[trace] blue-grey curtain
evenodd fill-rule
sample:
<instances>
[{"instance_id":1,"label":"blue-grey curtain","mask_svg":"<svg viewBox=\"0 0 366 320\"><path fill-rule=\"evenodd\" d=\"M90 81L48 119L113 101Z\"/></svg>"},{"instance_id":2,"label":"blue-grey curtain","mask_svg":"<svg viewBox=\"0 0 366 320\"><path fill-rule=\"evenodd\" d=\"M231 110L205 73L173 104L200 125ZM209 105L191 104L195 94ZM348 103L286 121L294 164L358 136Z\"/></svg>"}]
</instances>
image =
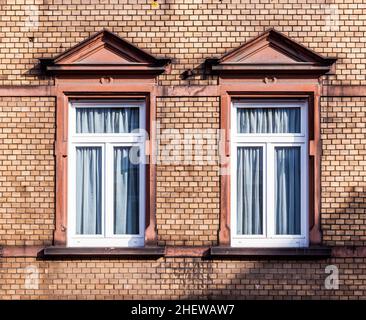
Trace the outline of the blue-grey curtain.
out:
<instances>
[{"instance_id":1,"label":"blue-grey curtain","mask_svg":"<svg viewBox=\"0 0 366 320\"><path fill-rule=\"evenodd\" d=\"M114 150L114 234L139 234L139 165L131 163L129 156L130 147L115 147Z\"/></svg>"},{"instance_id":2,"label":"blue-grey curtain","mask_svg":"<svg viewBox=\"0 0 366 320\"><path fill-rule=\"evenodd\" d=\"M94 108L76 108L76 133L128 133L139 127L139 112L138 108L129 107L123 108Z\"/></svg>"},{"instance_id":3,"label":"blue-grey curtain","mask_svg":"<svg viewBox=\"0 0 366 320\"><path fill-rule=\"evenodd\" d=\"M262 234L263 208L263 164L262 147L239 147L237 153L237 223L237 234L243 234L247 235L258 234Z\"/></svg>"},{"instance_id":4,"label":"blue-grey curtain","mask_svg":"<svg viewBox=\"0 0 366 320\"><path fill-rule=\"evenodd\" d=\"M301 133L301 115L300 108L238 108L237 124L238 132L241 133Z\"/></svg>"},{"instance_id":5,"label":"blue-grey curtain","mask_svg":"<svg viewBox=\"0 0 366 320\"><path fill-rule=\"evenodd\" d=\"M88 234L93 235L102 233L102 182L102 171L101 167L102 163L100 147L76 147L76 209L77 215L76 228L77 234Z\"/></svg>"},{"instance_id":6,"label":"blue-grey curtain","mask_svg":"<svg viewBox=\"0 0 366 320\"><path fill-rule=\"evenodd\" d=\"M301 234L301 158L300 160L301 151L300 147L275 147L276 161L276 180L275 184L276 230L276 234L285 234L296 235Z\"/></svg>"}]
</instances>

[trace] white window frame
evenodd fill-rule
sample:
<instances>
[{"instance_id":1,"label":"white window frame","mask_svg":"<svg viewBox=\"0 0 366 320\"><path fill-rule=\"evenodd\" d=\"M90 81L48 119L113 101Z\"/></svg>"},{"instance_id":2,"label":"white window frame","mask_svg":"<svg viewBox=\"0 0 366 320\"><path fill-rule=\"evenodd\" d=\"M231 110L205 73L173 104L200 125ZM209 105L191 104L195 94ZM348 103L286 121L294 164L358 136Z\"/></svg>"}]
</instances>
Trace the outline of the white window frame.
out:
<instances>
[{"instance_id":1,"label":"white window frame","mask_svg":"<svg viewBox=\"0 0 366 320\"><path fill-rule=\"evenodd\" d=\"M308 201L309 197L308 184L308 107L307 101L294 99L288 100L275 99L269 100L260 100L238 99L231 102L231 132L230 147L231 153L230 164L231 206L231 217L230 221L231 235L231 247L307 247L309 243ZM275 147L301 147L301 235L275 235L275 174L274 170L275 166ZM261 145L263 152L263 228L263 235L237 235L237 200L237 147L255 147ZM301 133L280 133L276 134L260 133L238 133L237 126L237 108L278 108L280 107L297 108L301 108Z\"/></svg>"},{"instance_id":2,"label":"white window frame","mask_svg":"<svg viewBox=\"0 0 366 320\"><path fill-rule=\"evenodd\" d=\"M145 218L145 211L146 157L145 153L146 133L146 121L145 114L146 104L145 100L129 100L80 100L70 101L68 120L69 125L68 130L68 211L67 246L72 247L139 247L144 246ZM102 170L103 174L102 181L102 235L80 235L76 233L76 182L74 177L76 177L76 147L102 147ZM113 170L114 166L113 147L130 147L135 146L140 148L140 155L143 160L139 165L139 234L133 235L115 235L113 228L114 211L113 208ZM134 107L139 108L139 129L131 133L76 133L76 108L91 107L103 108Z\"/></svg>"}]
</instances>

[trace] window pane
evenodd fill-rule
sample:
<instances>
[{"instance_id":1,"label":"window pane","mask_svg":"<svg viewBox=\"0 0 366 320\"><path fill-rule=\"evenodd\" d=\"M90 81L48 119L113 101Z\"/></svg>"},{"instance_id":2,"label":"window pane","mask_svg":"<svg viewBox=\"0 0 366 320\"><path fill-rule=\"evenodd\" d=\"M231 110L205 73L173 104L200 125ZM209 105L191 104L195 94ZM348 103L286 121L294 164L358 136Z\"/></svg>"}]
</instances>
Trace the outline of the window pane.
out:
<instances>
[{"instance_id":1,"label":"window pane","mask_svg":"<svg viewBox=\"0 0 366 320\"><path fill-rule=\"evenodd\" d=\"M126 108L97 108L76 108L76 133L129 133L133 130L139 128L139 109L130 107Z\"/></svg>"},{"instance_id":2,"label":"window pane","mask_svg":"<svg viewBox=\"0 0 366 320\"><path fill-rule=\"evenodd\" d=\"M77 220L76 227L77 234L101 234L102 226L101 228L102 205L101 194L102 196L102 168L101 147L77 147L76 150L76 209Z\"/></svg>"},{"instance_id":3,"label":"window pane","mask_svg":"<svg viewBox=\"0 0 366 320\"><path fill-rule=\"evenodd\" d=\"M131 147L116 147L114 150L114 234L139 234L139 165L130 162L129 155Z\"/></svg>"},{"instance_id":4,"label":"window pane","mask_svg":"<svg viewBox=\"0 0 366 320\"><path fill-rule=\"evenodd\" d=\"M237 108L237 127L239 133L301 133L301 108Z\"/></svg>"},{"instance_id":5,"label":"window pane","mask_svg":"<svg viewBox=\"0 0 366 320\"><path fill-rule=\"evenodd\" d=\"M239 147L237 153L237 234L243 234L247 235L256 234L262 234L263 208L263 149L260 147Z\"/></svg>"},{"instance_id":6,"label":"window pane","mask_svg":"<svg viewBox=\"0 0 366 320\"><path fill-rule=\"evenodd\" d=\"M300 160L301 152L300 147L275 147L276 161L276 180L275 184L276 216L276 234L298 235L301 234L301 158Z\"/></svg>"}]
</instances>

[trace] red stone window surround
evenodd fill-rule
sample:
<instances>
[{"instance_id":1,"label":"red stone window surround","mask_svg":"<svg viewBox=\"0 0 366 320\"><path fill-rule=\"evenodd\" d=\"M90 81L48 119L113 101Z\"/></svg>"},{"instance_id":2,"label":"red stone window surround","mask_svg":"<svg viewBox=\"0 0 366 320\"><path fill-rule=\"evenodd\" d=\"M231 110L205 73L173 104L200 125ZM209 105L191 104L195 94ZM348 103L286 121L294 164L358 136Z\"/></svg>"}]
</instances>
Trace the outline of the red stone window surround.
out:
<instances>
[{"instance_id":1,"label":"red stone window surround","mask_svg":"<svg viewBox=\"0 0 366 320\"><path fill-rule=\"evenodd\" d=\"M220 124L225 133L224 150L221 161L222 172L229 172L231 152L230 147L230 115L232 100L237 98L266 99L300 98L306 100L308 105L308 164L309 204L308 208L309 226L309 238L310 248L319 247L322 241L321 222L320 216L321 178L320 172L321 148L320 123L320 105L321 85L319 79L322 75L329 73L336 59L324 57L308 49L275 30L271 29L257 37L219 58L206 59L207 72L218 75L221 101ZM230 174L222 174L221 183L219 246L211 249L212 256L219 255L248 255L247 248L231 248L230 212ZM262 249L255 249L259 254ZM264 249L267 253L272 249Z\"/></svg>"},{"instance_id":2,"label":"red stone window surround","mask_svg":"<svg viewBox=\"0 0 366 320\"><path fill-rule=\"evenodd\" d=\"M52 59L41 59L41 65L45 72L55 77L55 91L57 100L56 119L57 125L55 151L56 155L56 223L54 235L54 248L47 248L51 252L56 248L65 248L67 244L67 192L68 170L67 166L68 148L68 113L70 100L79 99L121 99L136 98L145 100L146 112L146 129L149 135L146 147L146 153L150 158L146 170L146 186L145 247L149 247L148 251L143 248L122 248L118 250L119 254L160 255L164 250L157 247L157 238L155 212L155 142L155 131L153 127L155 116L156 76L164 72L170 60L157 58L138 48L109 31L104 29L72 48ZM156 251L151 249L156 246Z\"/></svg>"}]
</instances>

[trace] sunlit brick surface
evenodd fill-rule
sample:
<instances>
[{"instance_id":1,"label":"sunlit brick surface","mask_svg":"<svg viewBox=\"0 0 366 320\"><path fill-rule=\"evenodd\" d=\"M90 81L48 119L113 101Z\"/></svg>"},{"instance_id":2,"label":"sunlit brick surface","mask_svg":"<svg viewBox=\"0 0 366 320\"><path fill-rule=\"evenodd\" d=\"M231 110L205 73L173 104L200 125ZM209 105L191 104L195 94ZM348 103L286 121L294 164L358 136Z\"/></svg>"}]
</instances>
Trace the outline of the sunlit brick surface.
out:
<instances>
[{"instance_id":1,"label":"sunlit brick surface","mask_svg":"<svg viewBox=\"0 0 366 320\"><path fill-rule=\"evenodd\" d=\"M311 261L305 262L294 260L286 262L280 260L242 261L204 261L192 258L162 258L156 261L129 260L123 261L114 260L110 261L97 260L75 261L37 261L31 258L8 258L1 261L0 278L2 285L0 289L0 297L4 299L94 299L175 299L179 298L190 299L205 299L209 298L238 299L248 298L255 299L313 299L346 299L350 297L361 300L365 295L366 281L366 265L364 259L335 259L323 261ZM325 271L325 267L331 264L337 265L339 269L339 290L325 290L325 280L328 275ZM32 271L39 272L38 281L29 281Z\"/></svg>"},{"instance_id":2,"label":"sunlit brick surface","mask_svg":"<svg viewBox=\"0 0 366 320\"><path fill-rule=\"evenodd\" d=\"M7 0L0 2L0 36L1 40L0 53L0 84L23 84L50 83L48 79L38 78L37 58L54 56L73 46L92 34L106 27L141 48L149 51L153 54L172 57L174 61L172 74L161 77L162 84L174 84L187 83L178 77L186 69L198 68L206 57L219 56L262 32L267 28L272 27L321 54L338 57L336 76L332 78L332 83L357 84L366 84L366 63L364 58L366 53L365 20L366 5L364 0L345 1L341 0L328 1L306 0L302 1L234 0L178 0L172 1L160 0L159 9L152 9L150 0L127 0L122 3L116 0L100 1L93 0L81 1L34 0L30 1ZM198 75L191 83L208 83L215 80L201 80Z\"/></svg>"},{"instance_id":3,"label":"sunlit brick surface","mask_svg":"<svg viewBox=\"0 0 366 320\"><path fill-rule=\"evenodd\" d=\"M54 177L55 165L53 150L55 135L55 105L54 98L13 98L0 98L0 239L0 245L35 245L51 243L54 226L54 210L55 206L54 191L55 181Z\"/></svg>"},{"instance_id":4,"label":"sunlit brick surface","mask_svg":"<svg viewBox=\"0 0 366 320\"><path fill-rule=\"evenodd\" d=\"M184 98L158 98L157 119L160 124L161 139L159 143L159 153L157 169L157 213L158 235L160 244L171 245L216 245L219 220L219 199L220 195L219 182L218 141L217 130L219 126L219 99L215 97L211 98ZM200 149L203 153L201 158L196 157L199 152L192 151L192 157L184 153L184 141L187 130L194 130L198 133L203 132L208 133L208 139L203 140ZM174 145L174 141L179 136L183 143ZM167 146L173 146L168 154L166 149ZM207 159L211 162L200 162ZM213 157L208 158L212 153ZM212 152L208 152L208 147Z\"/></svg>"},{"instance_id":5,"label":"sunlit brick surface","mask_svg":"<svg viewBox=\"0 0 366 320\"><path fill-rule=\"evenodd\" d=\"M321 105L321 125L323 146L322 169L322 223L324 234L324 240L327 244L336 245L366 245L366 207L365 203L366 169L366 98L352 97L354 98L323 98Z\"/></svg>"},{"instance_id":6,"label":"sunlit brick surface","mask_svg":"<svg viewBox=\"0 0 366 320\"><path fill-rule=\"evenodd\" d=\"M218 84L215 76L204 78L201 65L207 57L218 57L272 27L320 54L338 57L334 74L323 81L329 85L366 85L366 5L364 0L305 1L231 0L159 0L160 9L151 9L150 0L79 0L0 0L0 85L53 84L53 80L39 74L39 58L49 58L63 52L104 27L154 55L172 58L172 71L157 78L159 85L201 85ZM32 258L1 257L0 262L0 299L87 299L106 298L110 299L133 298L153 299L166 298L258 298L275 299L326 298L335 299L364 298L366 293L366 258L337 258L302 261L296 260L206 260L198 258L161 258L157 260L98 259L52 261ZM43 97L0 97L0 246L52 245L55 218L55 160L53 151L55 139L55 99ZM366 244L366 146L366 98L325 98L321 99L322 174L321 222L324 244L337 246ZM217 245L220 209L220 176L216 149L212 164L184 163L176 149L172 154L177 163L158 163L156 170L156 215L159 245L200 246ZM216 97L158 97L156 105L157 118L161 130L176 130L174 134L183 134L185 129L219 130L220 98ZM326 268L329 264L339 267L339 290L325 290ZM193 76L183 81L181 74L188 69L193 69ZM167 137L160 140L159 151L163 150L170 141ZM217 146L218 138L214 137L203 149ZM37 283L31 282L34 271L39 279Z\"/></svg>"}]
</instances>

